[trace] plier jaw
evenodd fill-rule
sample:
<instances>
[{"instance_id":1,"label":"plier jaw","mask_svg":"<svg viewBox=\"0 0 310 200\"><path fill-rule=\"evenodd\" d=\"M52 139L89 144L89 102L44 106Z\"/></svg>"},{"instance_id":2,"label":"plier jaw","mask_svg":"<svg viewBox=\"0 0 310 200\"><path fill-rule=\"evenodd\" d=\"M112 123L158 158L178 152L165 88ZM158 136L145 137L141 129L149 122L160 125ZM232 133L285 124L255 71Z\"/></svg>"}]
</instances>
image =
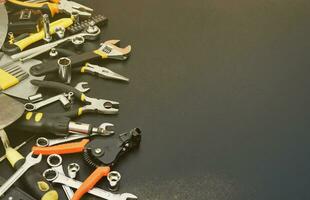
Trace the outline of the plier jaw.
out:
<instances>
[{"instance_id":1,"label":"plier jaw","mask_svg":"<svg viewBox=\"0 0 310 200\"><path fill-rule=\"evenodd\" d=\"M119 102L115 101L101 99L91 98L86 96L85 98L85 102L89 103L89 104L82 107L82 112L95 112L105 114L117 114L119 111L118 106L119 108Z\"/></svg>"},{"instance_id":2,"label":"plier jaw","mask_svg":"<svg viewBox=\"0 0 310 200\"><path fill-rule=\"evenodd\" d=\"M112 79L117 80L129 82L129 78L123 76L110 70L107 68L96 65L90 64L91 63L86 63L85 66L82 67L81 70L82 73L89 72L89 73L98 75L100 77L108 79Z\"/></svg>"},{"instance_id":3,"label":"plier jaw","mask_svg":"<svg viewBox=\"0 0 310 200\"><path fill-rule=\"evenodd\" d=\"M104 55L105 53L107 58L110 58L118 60L125 60L128 58L129 54L131 51L131 45L126 46L125 48L121 48L117 46L115 46L119 44L120 40L108 40L101 44L101 46L98 50L104 53Z\"/></svg>"},{"instance_id":4,"label":"plier jaw","mask_svg":"<svg viewBox=\"0 0 310 200\"><path fill-rule=\"evenodd\" d=\"M58 8L62 11L71 15L74 13L78 13L80 16L84 16L89 17L92 15L93 9L78 3L74 2L75 1L63 0L59 0Z\"/></svg>"}]
</instances>

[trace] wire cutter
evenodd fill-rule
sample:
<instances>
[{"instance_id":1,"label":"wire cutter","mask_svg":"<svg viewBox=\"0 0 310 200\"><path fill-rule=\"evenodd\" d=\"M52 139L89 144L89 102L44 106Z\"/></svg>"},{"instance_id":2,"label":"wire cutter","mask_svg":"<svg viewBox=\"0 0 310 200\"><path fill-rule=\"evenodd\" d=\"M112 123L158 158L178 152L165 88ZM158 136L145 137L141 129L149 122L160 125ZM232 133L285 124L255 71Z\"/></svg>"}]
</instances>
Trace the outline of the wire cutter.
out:
<instances>
[{"instance_id":1,"label":"wire cutter","mask_svg":"<svg viewBox=\"0 0 310 200\"><path fill-rule=\"evenodd\" d=\"M69 92L73 92L74 96L82 102L86 104L85 106L75 108L70 111L64 113L50 114L53 116L66 116L72 118L82 115L84 113L90 112L94 112L104 114L117 114L118 110L119 102L102 99L98 99L89 97L84 94L75 88L71 86L62 83L50 81L32 80L31 82L32 84L41 88L45 88L54 89L63 92L67 93Z\"/></svg>"},{"instance_id":2,"label":"wire cutter","mask_svg":"<svg viewBox=\"0 0 310 200\"><path fill-rule=\"evenodd\" d=\"M33 146L32 149L35 155L42 154L42 155L61 154L83 153L83 157L87 164L95 168L96 168L92 173L83 183L76 191L72 199L73 200L77 200L81 199L83 195L93 188L99 181L109 173L111 169L119 160L123 155L133 150L138 148L140 144L142 136L142 132L140 128L135 128L127 132L108 137L97 136L92 139L93 140L85 139L81 141L48 147ZM131 195L131 199L137 199L137 197Z\"/></svg>"},{"instance_id":3,"label":"wire cutter","mask_svg":"<svg viewBox=\"0 0 310 200\"><path fill-rule=\"evenodd\" d=\"M91 12L93 12L93 9L80 4L73 1L65 0L50 0L50 2L35 3L29 2L25 2L17 0L8 0L11 4L32 9L38 9L42 11L42 12L51 15L49 16L53 16L56 14L60 13L64 13L68 14L77 13L82 16L91 16Z\"/></svg>"},{"instance_id":4,"label":"wire cutter","mask_svg":"<svg viewBox=\"0 0 310 200\"><path fill-rule=\"evenodd\" d=\"M80 72L83 73L88 73L98 75L100 77L107 79L111 79L123 81L129 82L129 78L123 76L110 70L107 68L96 65L90 64L91 63L86 63L81 69L80 67Z\"/></svg>"}]
</instances>

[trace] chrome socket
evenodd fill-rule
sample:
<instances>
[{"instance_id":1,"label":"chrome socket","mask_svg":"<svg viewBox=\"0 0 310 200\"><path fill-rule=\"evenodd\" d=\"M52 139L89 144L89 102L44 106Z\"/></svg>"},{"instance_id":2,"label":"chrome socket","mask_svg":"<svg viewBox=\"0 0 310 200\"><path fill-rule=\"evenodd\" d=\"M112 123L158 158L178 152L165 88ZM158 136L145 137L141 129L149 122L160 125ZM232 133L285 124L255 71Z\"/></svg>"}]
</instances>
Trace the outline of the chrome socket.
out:
<instances>
[{"instance_id":1,"label":"chrome socket","mask_svg":"<svg viewBox=\"0 0 310 200\"><path fill-rule=\"evenodd\" d=\"M70 84L71 82L71 75L72 71L71 66L71 61L70 59L66 57L61 57L63 58L58 59L58 63L59 69L58 73L59 77L63 83Z\"/></svg>"}]
</instances>

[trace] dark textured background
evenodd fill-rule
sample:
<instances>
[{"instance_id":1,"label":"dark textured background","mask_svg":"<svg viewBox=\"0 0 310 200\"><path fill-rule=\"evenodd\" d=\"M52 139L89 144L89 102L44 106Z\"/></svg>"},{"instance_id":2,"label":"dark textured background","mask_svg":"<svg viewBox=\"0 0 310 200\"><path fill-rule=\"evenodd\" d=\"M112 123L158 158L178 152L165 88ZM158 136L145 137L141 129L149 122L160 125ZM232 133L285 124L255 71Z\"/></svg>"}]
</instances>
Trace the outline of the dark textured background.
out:
<instances>
[{"instance_id":1,"label":"dark textured background","mask_svg":"<svg viewBox=\"0 0 310 200\"><path fill-rule=\"evenodd\" d=\"M139 126L143 131L143 138L140 149L122 159L116 169L123 175L121 192L131 192L145 200L190 199L226 200L273 199L303 200L310 198L309 147L310 116L309 107L310 97L309 93L310 39L310 0L262 0L258 1L236 0L146 1L83 0L84 4L92 6L99 13L104 13L109 19L109 24L104 29L102 40L111 39L121 39L123 45L132 44L133 52L128 62L114 62L107 67L130 77L132 81L128 85L99 79L88 75L74 76L74 83L81 81L89 81L92 90L88 95L120 101L121 105L120 113L117 117L94 115L86 115L78 120L98 125L103 122L112 122L119 133ZM32 133L9 131L12 143L16 145ZM64 157L65 164L74 161L83 164L80 154ZM85 165L78 179L84 180L92 169ZM2 176L8 177L7 169L11 171L5 160L0 167ZM62 109L58 104L46 110ZM23 148L23 153L29 152L30 146ZM93 50L98 43L86 47ZM46 167L42 161L42 170Z\"/></svg>"}]
</instances>

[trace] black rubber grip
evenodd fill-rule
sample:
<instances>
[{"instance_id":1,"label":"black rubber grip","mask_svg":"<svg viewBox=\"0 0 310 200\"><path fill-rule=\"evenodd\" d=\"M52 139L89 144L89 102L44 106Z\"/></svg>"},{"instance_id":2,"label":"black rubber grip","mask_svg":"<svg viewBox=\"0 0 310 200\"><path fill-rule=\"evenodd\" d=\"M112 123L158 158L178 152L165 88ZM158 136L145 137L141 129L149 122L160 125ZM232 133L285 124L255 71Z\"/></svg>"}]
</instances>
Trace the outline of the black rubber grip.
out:
<instances>
[{"instance_id":1,"label":"black rubber grip","mask_svg":"<svg viewBox=\"0 0 310 200\"><path fill-rule=\"evenodd\" d=\"M31 75L35 76L39 76L46 75L50 73L58 71L59 67L58 66L58 60L52 60L50 61L44 62L38 65L36 65L30 68L30 71ZM102 57L98 55L93 52L87 52L82 54L71 56L67 57L71 60L71 67L82 67L86 62L90 62L97 59L101 58Z\"/></svg>"},{"instance_id":2,"label":"black rubber grip","mask_svg":"<svg viewBox=\"0 0 310 200\"><path fill-rule=\"evenodd\" d=\"M54 190L52 185L44 178L40 172L40 170L35 166L34 166L30 168L23 174L22 179L23 185L27 187L28 188L30 193L37 199L41 199L46 193ZM25 160L26 159L22 159L18 161L17 161L14 167L16 170L18 169L24 164Z\"/></svg>"},{"instance_id":3,"label":"black rubber grip","mask_svg":"<svg viewBox=\"0 0 310 200\"><path fill-rule=\"evenodd\" d=\"M57 91L66 93L71 92L73 92L75 97L79 99L81 99L81 96L84 94L75 88L71 86L58 82L50 81L32 80L31 81L32 84L41 88L53 89Z\"/></svg>"},{"instance_id":4,"label":"black rubber grip","mask_svg":"<svg viewBox=\"0 0 310 200\"><path fill-rule=\"evenodd\" d=\"M8 43L4 43L4 45L2 47L2 51L9 55L11 55L16 54L21 52L21 50L17 45Z\"/></svg>"},{"instance_id":5,"label":"black rubber grip","mask_svg":"<svg viewBox=\"0 0 310 200\"><path fill-rule=\"evenodd\" d=\"M13 185L2 197L1 195L1 199L6 200L12 199L13 200L37 200L31 196L27 193L18 187ZM7 180L2 177L0 177L0 185L4 184L5 182Z\"/></svg>"},{"instance_id":6,"label":"black rubber grip","mask_svg":"<svg viewBox=\"0 0 310 200\"><path fill-rule=\"evenodd\" d=\"M58 116L51 114L43 114L41 119L40 120L36 120L36 115L39 113L32 113L30 118L26 119L27 113L29 117L30 116L27 112L25 115L15 122L16 127L21 130L29 132L38 133L49 133L53 134L57 136L67 136L68 134L68 127L71 120L70 118L63 116L65 115L59 116L58 114Z\"/></svg>"}]
</instances>

